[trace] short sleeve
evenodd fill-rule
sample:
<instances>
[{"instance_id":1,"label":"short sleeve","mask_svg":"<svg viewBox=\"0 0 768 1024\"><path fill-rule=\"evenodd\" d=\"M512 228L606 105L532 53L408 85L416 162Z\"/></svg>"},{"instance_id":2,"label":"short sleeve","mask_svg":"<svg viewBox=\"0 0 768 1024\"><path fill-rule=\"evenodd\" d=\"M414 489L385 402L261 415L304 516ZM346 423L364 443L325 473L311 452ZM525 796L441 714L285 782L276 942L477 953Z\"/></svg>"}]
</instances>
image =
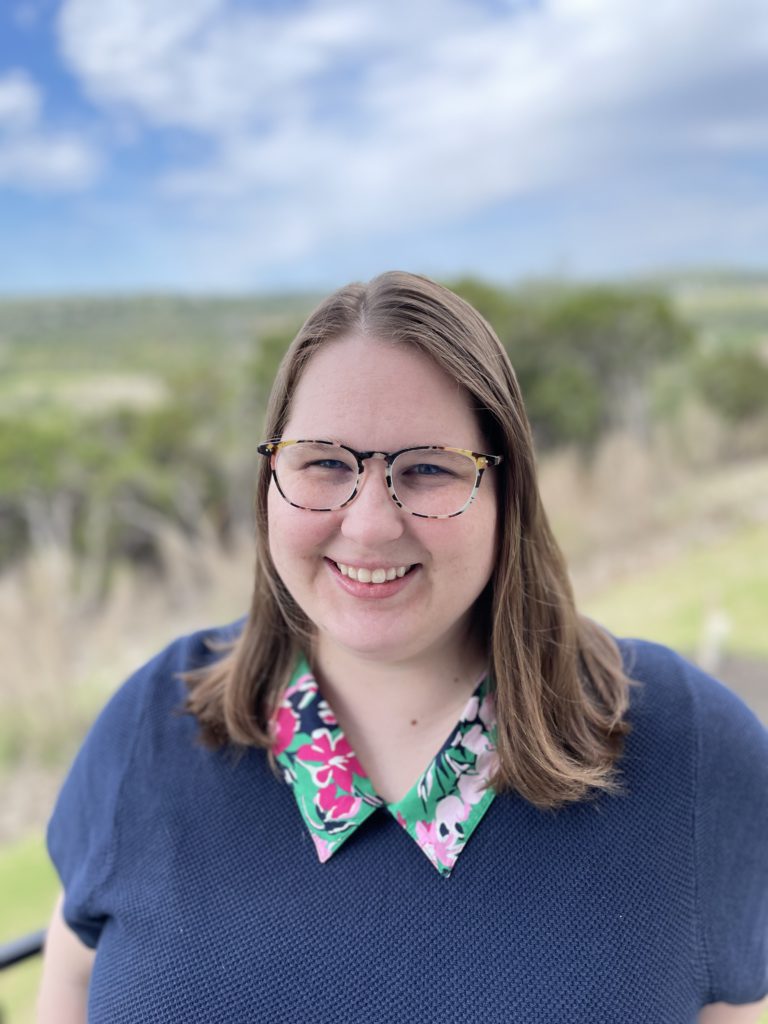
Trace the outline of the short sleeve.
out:
<instances>
[{"instance_id":1,"label":"short sleeve","mask_svg":"<svg viewBox=\"0 0 768 1024\"><path fill-rule=\"evenodd\" d=\"M709 1001L742 1004L757 1001L768 993L768 733L749 709L732 692L692 667L693 694L699 727L696 827L698 870L697 884L705 958L708 967Z\"/></svg>"},{"instance_id":2,"label":"short sleeve","mask_svg":"<svg viewBox=\"0 0 768 1024\"><path fill-rule=\"evenodd\" d=\"M212 646L207 642L231 639L223 630L180 638L140 669L115 693L92 726L67 775L54 808L47 830L47 848L64 887L63 917L71 929L91 948L95 947L109 911L114 886L120 884L117 856L123 790L130 785L132 800L151 799L154 782L151 768L153 743L162 742L157 723L168 723L182 706L186 690L180 674L212 658Z\"/></svg>"},{"instance_id":3,"label":"short sleeve","mask_svg":"<svg viewBox=\"0 0 768 1024\"><path fill-rule=\"evenodd\" d=\"M131 759L141 716L140 693L155 664L150 663L128 680L110 700L91 728L70 769L58 797L47 830L48 851L59 875L65 892L64 919L87 946L96 947L103 923L105 910L98 897L111 869L115 842L115 824L122 782Z\"/></svg>"}]
</instances>

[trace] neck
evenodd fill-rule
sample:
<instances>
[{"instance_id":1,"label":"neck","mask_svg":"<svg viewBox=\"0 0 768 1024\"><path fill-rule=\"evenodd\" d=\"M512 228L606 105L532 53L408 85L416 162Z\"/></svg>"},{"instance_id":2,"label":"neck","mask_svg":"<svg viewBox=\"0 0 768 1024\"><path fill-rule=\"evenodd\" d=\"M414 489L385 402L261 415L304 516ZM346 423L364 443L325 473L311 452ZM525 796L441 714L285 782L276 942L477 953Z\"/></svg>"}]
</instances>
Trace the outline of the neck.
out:
<instances>
[{"instance_id":1,"label":"neck","mask_svg":"<svg viewBox=\"0 0 768 1024\"><path fill-rule=\"evenodd\" d=\"M461 642L396 660L385 660L365 656L327 641L321 636L315 641L310 659L321 689L336 713L342 718L353 719L356 724L382 730L441 721L455 713L457 718L487 668L487 653L467 636Z\"/></svg>"},{"instance_id":2,"label":"neck","mask_svg":"<svg viewBox=\"0 0 768 1024\"><path fill-rule=\"evenodd\" d=\"M465 637L465 642L396 661L384 661L324 642L320 636L311 653L311 660L321 691L329 702L340 725L378 794L390 803L402 799L451 733L487 666L487 654Z\"/></svg>"}]
</instances>

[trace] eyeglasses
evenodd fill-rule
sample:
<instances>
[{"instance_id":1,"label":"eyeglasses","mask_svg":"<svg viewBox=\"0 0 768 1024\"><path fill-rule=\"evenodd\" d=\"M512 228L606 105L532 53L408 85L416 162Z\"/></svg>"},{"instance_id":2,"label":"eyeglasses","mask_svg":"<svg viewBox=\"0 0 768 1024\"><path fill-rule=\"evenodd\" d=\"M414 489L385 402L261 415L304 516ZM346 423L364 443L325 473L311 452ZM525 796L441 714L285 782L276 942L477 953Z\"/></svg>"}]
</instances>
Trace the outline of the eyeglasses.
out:
<instances>
[{"instance_id":1,"label":"eyeglasses","mask_svg":"<svg viewBox=\"0 0 768 1024\"><path fill-rule=\"evenodd\" d=\"M459 515L467 509L477 494L485 469L500 464L502 456L488 455L452 447L429 445L407 448L391 453L372 451L360 452L331 440L283 440L278 438L258 445L257 452L270 458L270 469L280 494L291 506L312 511L335 511L351 503L358 493L366 459L380 459L384 461L387 488L392 499L403 510L423 518L445 519Z\"/></svg>"}]
</instances>

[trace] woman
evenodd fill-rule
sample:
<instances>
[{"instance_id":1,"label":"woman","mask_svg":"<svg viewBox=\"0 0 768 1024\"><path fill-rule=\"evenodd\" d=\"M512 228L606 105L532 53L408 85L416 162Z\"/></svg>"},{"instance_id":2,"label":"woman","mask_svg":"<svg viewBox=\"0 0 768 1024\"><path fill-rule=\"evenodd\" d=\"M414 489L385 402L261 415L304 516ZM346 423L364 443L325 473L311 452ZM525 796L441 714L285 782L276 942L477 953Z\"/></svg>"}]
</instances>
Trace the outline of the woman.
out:
<instances>
[{"instance_id":1,"label":"woman","mask_svg":"<svg viewBox=\"0 0 768 1024\"><path fill-rule=\"evenodd\" d=\"M65 887L50 928L39 1020L63 1022L91 1021L325 1021L718 1022L757 1022L767 981L768 740L756 720L733 695L667 650L639 642L619 642L576 613L563 562L539 502L530 430L511 365L489 325L459 297L424 278L395 272L333 294L309 317L281 364L269 406L257 500L257 565L252 607L246 622L177 640L117 692L90 734L64 786L49 828L49 846Z\"/></svg>"}]
</instances>

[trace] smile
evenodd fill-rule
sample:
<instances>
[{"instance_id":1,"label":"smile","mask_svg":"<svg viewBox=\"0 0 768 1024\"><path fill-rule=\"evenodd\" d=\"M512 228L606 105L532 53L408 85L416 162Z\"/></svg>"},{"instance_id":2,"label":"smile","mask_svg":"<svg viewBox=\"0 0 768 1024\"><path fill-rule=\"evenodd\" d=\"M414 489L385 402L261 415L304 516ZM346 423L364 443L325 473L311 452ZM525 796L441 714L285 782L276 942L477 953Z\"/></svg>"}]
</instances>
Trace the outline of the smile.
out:
<instances>
[{"instance_id":1,"label":"smile","mask_svg":"<svg viewBox=\"0 0 768 1024\"><path fill-rule=\"evenodd\" d=\"M342 563L334 562L341 574L353 580L363 583L381 584L402 577L413 567L411 566L383 567L371 569L367 568L350 566Z\"/></svg>"}]
</instances>

